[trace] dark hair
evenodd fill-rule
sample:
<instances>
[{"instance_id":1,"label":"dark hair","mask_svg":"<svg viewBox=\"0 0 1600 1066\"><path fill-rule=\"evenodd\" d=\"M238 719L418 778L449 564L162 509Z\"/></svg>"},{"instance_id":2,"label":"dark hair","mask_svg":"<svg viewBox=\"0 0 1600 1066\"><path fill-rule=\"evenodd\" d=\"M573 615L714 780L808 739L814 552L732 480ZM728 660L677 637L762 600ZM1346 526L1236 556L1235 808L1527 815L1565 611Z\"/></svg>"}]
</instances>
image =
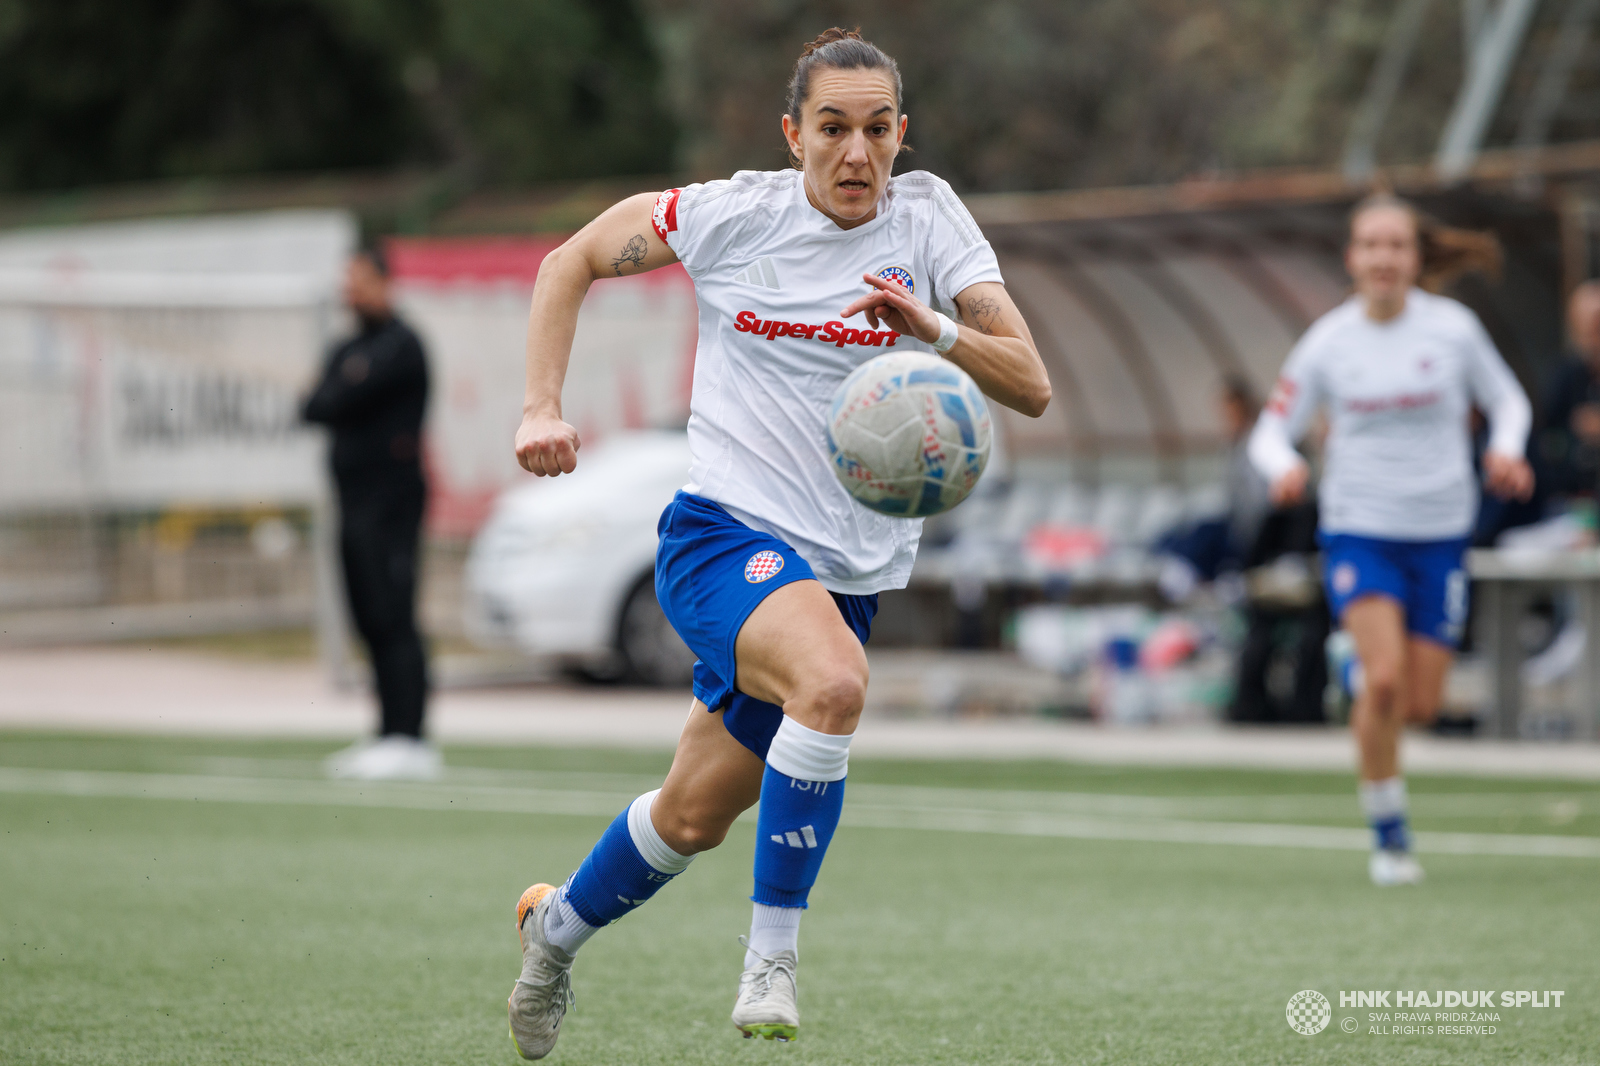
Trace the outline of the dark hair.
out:
<instances>
[{"instance_id":1,"label":"dark hair","mask_svg":"<svg viewBox=\"0 0 1600 1066\"><path fill-rule=\"evenodd\" d=\"M880 70L889 73L894 83L896 112L900 113L902 105L902 82L897 62L876 46L863 39L858 28L852 31L833 26L804 46L789 81L786 97L786 111L793 123L801 122L801 108L810 95L810 79L814 68ZM790 152L790 162L797 167L801 164Z\"/></svg>"},{"instance_id":2,"label":"dark hair","mask_svg":"<svg viewBox=\"0 0 1600 1066\"><path fill-rule=\"evenodd\" d=\"M1222 396L1227 400L1237 404L1246 412L1249 418L1253 419L1259 410L1259 404L1255 390L1249 379L1239 372L1230 372L1223 375L1221 381Z\"/></svg>"},{"instance_id":3,"label":"dark hair","mask_svg":"<svg viewBox=\"0 0 1600 1066\"><path fill-rule=\"evenodd\" d=\"M386 279L390 277L390 265L382 242L377 240L363 241L351 257L367 260L381 277Z\"/></svg>"},{"instance_id":4,"label":"dark hair","mask_svg":"<svg viewBox=\"0 0 1600 1066\"><path fill-rule=\"evenodd\" d=\"M1387 191L1379 191L1365 197L1354 206L1349 217L1352 238L1356 219L1368 211L1376 209L1397 209L1411 216L1418 242L1421 264L1418 285L1427 291L1440 292L1466 273L1477 272L1497 281L1502 268L1503 254L1500 242L1492 233L1447 227L1421 211L1412 203Z\"/></svg>"}]
</instances>

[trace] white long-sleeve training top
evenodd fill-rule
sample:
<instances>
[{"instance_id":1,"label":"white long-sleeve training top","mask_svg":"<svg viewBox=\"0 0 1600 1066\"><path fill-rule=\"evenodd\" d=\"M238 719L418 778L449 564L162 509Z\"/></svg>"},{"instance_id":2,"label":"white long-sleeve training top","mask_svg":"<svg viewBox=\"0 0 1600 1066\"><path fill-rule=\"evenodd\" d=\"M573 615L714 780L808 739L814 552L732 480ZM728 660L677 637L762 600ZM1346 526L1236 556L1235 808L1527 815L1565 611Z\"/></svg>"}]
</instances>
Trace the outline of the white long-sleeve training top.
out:
<instances>
[{"instance_id":1,"label":"white long-sleeve training top","mask_svg":"<svg viewBox=\"0 0 1600 1066\"><path fill-rule=\"evenodd\" d=\"M1303 461L1294 449L1318 406L1326 409L1330 425L1320 497L1322 531L1404 541L1439 540L1468 535L1474 523L1479 492L1472 462L1468 414L1474 403L1486 413L1490 427L1489 450L1521 458L1531 423L1530 402L1474 313L1456 301L1413 288L1400 315L1383 323L1368 318L1362 299L1354 296L1316 321L1294 347L1250 438L1249 458L1273 481Z\"/></svg>"}]
</instances>

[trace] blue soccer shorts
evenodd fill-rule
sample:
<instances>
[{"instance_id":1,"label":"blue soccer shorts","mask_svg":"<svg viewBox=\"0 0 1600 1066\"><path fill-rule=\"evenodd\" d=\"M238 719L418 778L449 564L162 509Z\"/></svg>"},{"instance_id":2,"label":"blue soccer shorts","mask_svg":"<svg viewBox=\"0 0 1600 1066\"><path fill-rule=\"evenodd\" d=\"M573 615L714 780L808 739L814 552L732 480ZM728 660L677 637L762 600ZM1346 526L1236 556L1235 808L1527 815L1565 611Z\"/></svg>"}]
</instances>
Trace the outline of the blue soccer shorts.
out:
<instances>
[{"instance_id":1,"label":"blue soccer shorts","mask_svg":"<svg viewBox=\"0 0 1600 1066\"><path fill-rule=\"evenodd\" d=\"M1390 597L1402 605L1407 631L1453 649L1459 645L1467 615L1469 582L1464 562L1468 538L1428 541L1397 541L1349 534L1323 533L1318 538L1323 550L1325 586L1333 616L1340 620L1351 601L1373 593Z\"/></svg>"},{"instance_id":2,"label":"blue soccer shorts","mask_svg":"<svg viewBox=\"0 0 1600 1066\"><path fill-rule=\"evenodd\" d=\"M693 694L711 711L723 710L727 731L763 760L782 719L782 708L735 691L737 639L744 622L765 597L788 583L816 578L808 563L782 540L744 524L714 502L679 491L659 519L655 578L658 601L676 631L698 658L693 671ZM832 598L860 641L867 642L878 596L834 594Z\"/></svg>"}]
</instances>

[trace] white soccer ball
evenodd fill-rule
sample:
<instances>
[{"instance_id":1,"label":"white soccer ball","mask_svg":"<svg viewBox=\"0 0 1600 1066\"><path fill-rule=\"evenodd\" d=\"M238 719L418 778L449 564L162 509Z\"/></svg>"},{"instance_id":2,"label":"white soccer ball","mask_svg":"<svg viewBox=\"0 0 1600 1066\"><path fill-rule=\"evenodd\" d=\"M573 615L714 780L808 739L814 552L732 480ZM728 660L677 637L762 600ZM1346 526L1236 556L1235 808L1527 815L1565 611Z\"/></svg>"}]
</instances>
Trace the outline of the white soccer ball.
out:
<instances>
[{"instance_id":1,"label":"white soccer ball","mask_svg":"<svg viewBox=\"0 0 1600 1066\"><path fill-rule=\"evenodd\" d=\"M955 364L925 353L910 351L877 356L855 369L837 389L830 409L827 438L836 476L858 502L880 513L901 517L922 517L947 511L962 501L976 485L988 461L992 439L991 420L985 400L973 380Z\"/></svg>"}]
</instances>

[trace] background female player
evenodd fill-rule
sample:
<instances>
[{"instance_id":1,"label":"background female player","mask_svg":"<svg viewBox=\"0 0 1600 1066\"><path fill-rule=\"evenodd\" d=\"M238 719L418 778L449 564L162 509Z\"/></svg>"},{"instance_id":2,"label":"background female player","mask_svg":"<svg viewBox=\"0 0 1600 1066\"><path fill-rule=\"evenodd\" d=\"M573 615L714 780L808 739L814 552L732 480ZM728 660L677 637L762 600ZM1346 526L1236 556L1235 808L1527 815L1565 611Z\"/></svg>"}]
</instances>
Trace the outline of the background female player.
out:
<instances>
[{"instance_id":1,"label":"background female player","mask_svg":"<svg viewBox=\"0 0 1600 1066\"><path fill-rule=\"evenodd\" d=\"M1320 495L1320 532L1329 605L1354 640L1361 678L1350 718L1359 751L1361 802L1376 836L1368 871L1376 885L1416 883L1423 871L1410 854L1405 789L1398 765L1399 736L1405 724L1432 721L1466 616L1468 584L1463 562L1478 500L1467 420L1473 402L1488 413L1492 431L1483 464L1487 488L1499 495L1526 498L1533 488L1532 472L1523 457L1531 417L1528 400L1475 315L1461 304L1416 288L1419 276L1497 262L1498 248L1481 235L1439 230L1404 201L1384 194L1364 200L1353 212L1346 262L1357 293L1313 324L1294 349L1251 438L1250 456L1272 483L1273 500L1281 505L1298 501L1305 492L1309 470L1292 445L1320 405L1331 423Z\"/></svg>"},{"instance_id":2,"label":"background female player","mask_svg":"<svg viewBox=\"0 0 1600 1066\"><path fill-rule=\"evenodd\" d=\"M536 475L561 476L578 468L579 434L561 418L560 394L581 301L591 282L682 262L697 287L699 334L691 401L689 482L660 518L656 578L658 598L679 633L696 653L693 706L665 783L624 810L561 889L534 884L519 901L517 917L525 964L509 1000L512 1035L527 1059L548 1054L567 1008L573 955L593 932L643 903L701 852L719 845L737 815L759 800L753 920L733 1020L746 1035L792 1038L799 1022L795 986L799 916L839 818L850 738L863 704L868 672L863 647L880 589L904 587L915 555L921 522L880 516L855 504L832 473L825 445L825 411L836 387L854 367L891 346L936 350L968 371L987 395L1030 416L1043 413L1050 385L1024 322L1005 291L992 250L946 182L922 172L889 176L907 127L895 61L855 34L833 29L806 47L793 72L782 126L796 170L753 173L621 201L545 259L535 287L528 339L525 418L515 438L519 461ZM962 326L934 309L941 306L961 315Z\"/></svg>"}]
</instances>

